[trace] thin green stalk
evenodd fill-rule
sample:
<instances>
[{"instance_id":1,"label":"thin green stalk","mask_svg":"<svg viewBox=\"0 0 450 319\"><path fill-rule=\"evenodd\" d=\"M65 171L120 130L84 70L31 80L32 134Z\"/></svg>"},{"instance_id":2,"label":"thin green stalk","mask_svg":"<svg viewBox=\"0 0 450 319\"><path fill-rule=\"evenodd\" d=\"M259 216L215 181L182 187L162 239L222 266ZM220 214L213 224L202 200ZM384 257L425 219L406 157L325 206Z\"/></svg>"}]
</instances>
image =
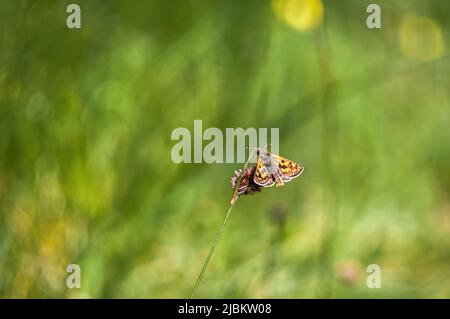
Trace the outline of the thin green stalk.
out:
<instances>
[{"instance_id":1,"label":"thin green stalk","mask_svg":"<svg viewBox=\"0 0 450 319\"><path fill-rule=\"evenodd\" d=\"M243 174L244 170L247 168L249 161L255 150L253 150L250 154L241 171L237 182L231 198L230 205L228 211L212 245L208 254L203 264L202 268L194 286L193 290L190 297L191 300L194 296L202 279L206 269L212 256L219 241L224 228L228 220L232 210L238 198L237 193L240 184L244 175Z\"/></svg>"},{"instance_id":2,"label":"thin green stalk","mask_svg":"<svg viewBox=\"0 0 450 319\"><path fill-rule=\"evenodd\" d=\"M226 223L227 223L229 217L233 207L234 207L234 204L230 204L230 206L223 222L219 230L211 248L207 257L204 263L200 273L196 281L194 288L190 297L192 299L194 296L203 277L205 271L212 255L215 249L220 238Z\"/></svg>"}]
</instances>

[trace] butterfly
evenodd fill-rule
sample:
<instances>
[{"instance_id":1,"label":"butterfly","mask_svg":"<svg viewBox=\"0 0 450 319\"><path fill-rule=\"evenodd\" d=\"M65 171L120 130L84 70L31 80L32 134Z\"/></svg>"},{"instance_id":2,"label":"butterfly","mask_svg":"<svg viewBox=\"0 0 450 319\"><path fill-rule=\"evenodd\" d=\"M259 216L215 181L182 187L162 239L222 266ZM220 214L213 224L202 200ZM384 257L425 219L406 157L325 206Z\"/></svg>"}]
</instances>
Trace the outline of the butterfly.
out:
<instances>
[{"instance_id":1,"label":"butterfly","mask_svg":"<svg viewBox=\"0 0 450 319\"><path fill-rule=\"evenodd\" d=\"M264 148L257 148L257 161L253 178L254 183L262 187L270 187L274 185L279 186L283 186L285 182L288 182L297 177L303 172L304 168L302 165L278 155L270 153Z\"/></svg>"},{"instance_id":2,"label":"butterfly","mask_svg":"<svg viewBox=\"0 0 450 319\"><path fill-rule=\"evenodd\" d=\"M236 196L245 195L251 195L261 191L264 187L270 187L274 185L281 186L285 183L299 176L304 170L303 166L290 160L275 154L272 154L266 151L266 146L262 149L257 147L257 164L243 170L237 170L231 178L231 184L233 189L238 187ZM238 186L237 184L242 173L242 178ZM232 202L236 200L237 197L232 199Z\"/></svg>"}]
</instances>

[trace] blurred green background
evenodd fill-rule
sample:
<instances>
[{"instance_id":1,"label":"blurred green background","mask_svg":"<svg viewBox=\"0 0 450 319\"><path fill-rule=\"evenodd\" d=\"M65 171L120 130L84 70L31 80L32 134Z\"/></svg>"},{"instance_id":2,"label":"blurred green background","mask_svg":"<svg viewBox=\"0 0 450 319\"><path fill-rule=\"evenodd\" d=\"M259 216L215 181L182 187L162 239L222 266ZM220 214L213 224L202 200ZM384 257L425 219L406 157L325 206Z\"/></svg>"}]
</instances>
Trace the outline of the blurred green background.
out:
<instances>
[{"instance_id":1,"label":"blurred green background","mask_svg":"<svg viewBox=\"0 0 450 319\"><path fill-rule=\"evenodd\" d=\"M374 1L267 0L249 1L58 1L3 0L0 4L0 296L10 298L188 298L215 235L225 215L231 194L230 175L242 164L174 164L171 159L171 131L179 126L192 130L194 118L203 120L203 127L280 128L280 154L305 165L304 175L282 187L239 198L196 296L208 298L388 298L450 298L450 116L449 1L376 1L381 7L382 29L367 29L367 6ZM66 6L73 2L81 6L82 29L66 28ZM81 266L81 289L66 288L66 266L74 262ZM374 263L381 266L382 289L366 288L367 266Z\"/></svg>"}]
</instances>

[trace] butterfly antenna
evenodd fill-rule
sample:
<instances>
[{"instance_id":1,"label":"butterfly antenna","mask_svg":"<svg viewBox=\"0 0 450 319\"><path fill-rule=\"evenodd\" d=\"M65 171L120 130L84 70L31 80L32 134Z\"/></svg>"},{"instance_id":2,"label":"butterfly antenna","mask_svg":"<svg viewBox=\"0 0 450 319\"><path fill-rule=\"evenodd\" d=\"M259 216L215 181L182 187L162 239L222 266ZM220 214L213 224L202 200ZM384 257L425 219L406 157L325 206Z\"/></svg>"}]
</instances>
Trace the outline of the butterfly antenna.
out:
<instances>
[{"instance_id":1,"label":"butterfly antenna","mask_svg":"<svg viewBox=\"0 0 450 319\"><path fill-rule=\"evenodd\" d=\"M254 152L262 149L259 147L251 147L247 146L247 149L252 150L250 151Z\"/></svg>"},{"instance_id":2,"label":"butterfly antenna","mask_svg":"<svg viewBox=\"0 0 450 319\"><path fill-rule=\"evenodd\" d=\"M271 147L271 143L269 143L265 145L262 149L266 151L267 151L269 146Z\"/></svg>"}]
</instances>

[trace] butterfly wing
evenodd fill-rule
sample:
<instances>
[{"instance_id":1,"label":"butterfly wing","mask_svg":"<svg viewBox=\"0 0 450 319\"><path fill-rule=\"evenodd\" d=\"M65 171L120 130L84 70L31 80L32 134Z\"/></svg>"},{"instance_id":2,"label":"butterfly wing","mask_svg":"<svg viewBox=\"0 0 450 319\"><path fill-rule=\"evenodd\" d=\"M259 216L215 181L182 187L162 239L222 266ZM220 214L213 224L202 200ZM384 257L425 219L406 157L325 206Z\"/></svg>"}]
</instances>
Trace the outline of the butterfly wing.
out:
<instances>
[{"instance_id":1,"label":"butterfly wing","mask_svg":"<svg viewBox=\"0 0 450 319\"><path fill-rule=\"evenodd\" d=\"M276 160L278 164L278 169L282 179L285 183L299 176L303 171L303 166L295 162L278 155L271 155L276 157Z\"/></svg>"},{"instance_id":2,"label":"butterfly wing","mask_svg":"<svg viewBox=\"0 0 450 319\"><path fill-rule=\"evenodd\" d=\"M261 158L261 157L258 156L255 172L253 180L254 180L255 184L256 184L263 187L269 187L273 186L275 181L272 177L272 175L264 164Z\"/></svg>"}]
</instances>

